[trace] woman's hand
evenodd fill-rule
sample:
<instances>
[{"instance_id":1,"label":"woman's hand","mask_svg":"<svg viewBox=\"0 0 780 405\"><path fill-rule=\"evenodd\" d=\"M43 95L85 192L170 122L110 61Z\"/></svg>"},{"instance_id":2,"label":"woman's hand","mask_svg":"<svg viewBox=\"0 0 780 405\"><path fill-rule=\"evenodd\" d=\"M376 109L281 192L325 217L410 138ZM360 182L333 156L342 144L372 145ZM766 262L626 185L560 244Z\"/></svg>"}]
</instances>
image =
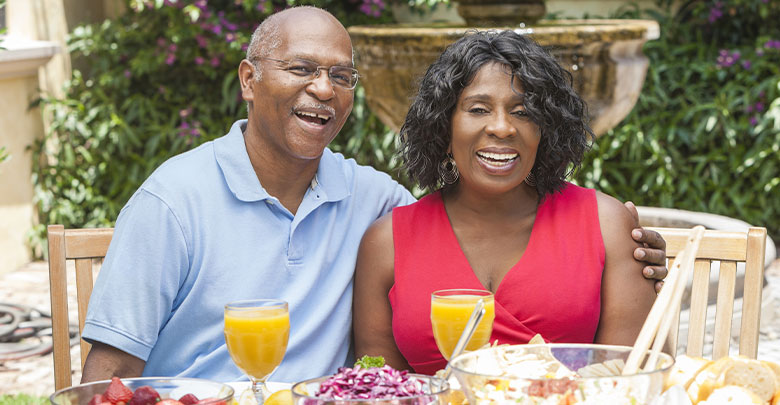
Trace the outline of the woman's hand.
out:
<instances>
[{"instance_id":1,"label":"woman's hand","mask_svg":"<svg viewBox=\"0 0 780 405\"><path fill-rule=\"evenodd\" d=\"M663 286L663 279L667 276L668 272L666 265L666 245L665 241L658 232L641 228L632 229L631 235L634 240L642 246L635 249L633 255L636 261L643 262L644 266L642 273L645 278L657 280L655 284L655 289L658 294ZM639 218L635 205L630 201L623 203L633 216L638 224Z\"/></svg>"}]
</instances>

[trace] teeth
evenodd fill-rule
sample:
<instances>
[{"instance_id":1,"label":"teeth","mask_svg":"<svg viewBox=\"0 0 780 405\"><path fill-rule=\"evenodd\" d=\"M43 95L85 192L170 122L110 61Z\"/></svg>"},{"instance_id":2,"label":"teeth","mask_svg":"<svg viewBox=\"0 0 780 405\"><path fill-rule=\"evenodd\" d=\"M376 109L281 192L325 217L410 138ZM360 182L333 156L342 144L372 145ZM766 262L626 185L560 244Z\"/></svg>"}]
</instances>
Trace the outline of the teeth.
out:
<instances>
[{"instance_id":1,"label":"teeth","mask_svg":"<svg viewBox=\"0 0 780 405\"><path fill-rule=\"evenodd\" d=\"M518 154L516 153L497 153L478 151L477 155L483 158L500 161L508 161L517 158Z\"/></svg>"},{"instance_id":2,"label":"teeth","mask_svg":"<svg viewBox=\"0 0 780 405\"><path fill-rule=\"evenodd\" d=\"M310 112L298 111L297 114L300 115L305 116L322 119L323 120L328 120L329 118L328 116L322 115L315 113Z\"/></svg>"}]
</instances>

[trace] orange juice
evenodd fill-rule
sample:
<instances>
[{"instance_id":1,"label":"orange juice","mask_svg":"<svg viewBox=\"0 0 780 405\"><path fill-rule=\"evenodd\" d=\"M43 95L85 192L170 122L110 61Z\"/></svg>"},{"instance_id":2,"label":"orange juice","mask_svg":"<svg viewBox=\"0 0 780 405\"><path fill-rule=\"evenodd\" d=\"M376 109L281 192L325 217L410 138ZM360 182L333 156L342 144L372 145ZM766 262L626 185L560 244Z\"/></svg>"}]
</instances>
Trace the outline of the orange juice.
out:
<instances>
[{"instance_id":1,"label":"orange juice","mask_svg":"<svg viewBox=\"0 0 780 405\"><path fill-rule=\"evenodd\" d=\"M289 314L286 308L260 308L250 310L226 312L224 318L224 333L229 352L237 366L247 374L256 379L263 379L270 375L281 362L284 356L288 341L290 325Z\"/></svg>"},{"instance_id":2,"label":"orange juice","mask_svg":"<svg viewBox=\"0 0 780 405\"><path fill-rule=\"evenodd\" d=\"M478 300L483 299L485 308L485 312L465 350L475 350L489 343L495 312L493 295L482 296L462 294L464 295L433 296L431 303L431 319L434 337L438 347L443 356L448 360L458 341L471 315Z\"/></svg>"}]
</instances>

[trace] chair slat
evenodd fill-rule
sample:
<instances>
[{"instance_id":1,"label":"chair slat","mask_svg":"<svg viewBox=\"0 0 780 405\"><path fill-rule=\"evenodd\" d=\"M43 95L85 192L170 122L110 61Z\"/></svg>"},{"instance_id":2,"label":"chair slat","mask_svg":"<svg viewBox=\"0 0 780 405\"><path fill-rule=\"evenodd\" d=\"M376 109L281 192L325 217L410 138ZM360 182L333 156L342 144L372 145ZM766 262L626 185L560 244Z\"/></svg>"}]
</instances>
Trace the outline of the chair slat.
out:
<instances>
[{"instance_id":1,"label":"chair slat","mask_svg":"<svg viewBox=\"0 0 780 405\"><path fill-rule=\"evenodd\" d=\"M89 301L93 286L92 259L89 258L85 259L75 259L76 273L77 294L78 310L78 319L79 335L83 330ZM81 366L83 367L91 345L82 339L80 340L81 352Z\"/></svg>"},{"instance_id":2,"label":"chair slat","mask_svg":"<svg viewBox=\"0 0 780 405\"><path fill-rule=\"evenodd\" d=\"M72 381L70 364L71 360L70 353L68 316L67 283L65 252L64 227L60 225L50 225L48 229L48 242L51 308L52 322L53 357L54 367L55 389L57 390L71 386Z\"/></svg>"},{"instance_id":3,"label":"chair slat","mask_svg":"<svg viewBox=\"0 0 780 405\"><path fill-rule=\"evenodd\" d=\"M65 237L66 255L68 259L93 258L104 257L108 248L113 232L113 228L96 228L94 229L73 229L65 231Z\"/></svg>"},{"instance_id":4,"label":"chair slat","mask_svg":"<svg viewBox=\"0 0 780 405\"><path fill-rule=\"evenodd\" d=\"M701 245L697 254L698 259L746 261L746 251L747 243L744 232L709 231L705 233L706 242ZM660 228L648 227L648 229L660 231L666 242L666 251L668 256L674 257L683 249L690 231L689 229L667 228Z\"/></svg>"},{"instance_id":5,"label":"chair slat","mask_svg":"<svg viewBox=\"0 0 780 405\"><path fill-rule=\"evenodd\" d=\"M716 312L713 348L713 360L716 360L729 354L729 348L731 336L731 328L733 312L733 305L735 294L736 277L737 267L735 262L731 261L721 261L720 266Z\"/></svg>"},{"instance_id":6,"label":"chair slat","mask_svg":"<svg viewBox=\"0 0 780 405\"><path fill-rule=\"evenodd\" d=\"M766 232L766 228L751 228L748 233L747 248L747 257L752 260L747 260L745 269L741 326L740 327L740 335L739 354L753 358L757 357L760 322L760 318L764 273L764 263Z\"/></svg>"},{"instance_id":7,"label":"chair slat","mask_svg":"<svg viewBox=\"0 0 780 405\"><path fill-rule=\"evenodd\" d=\"M696 259L694 266L694 273L691 291L691 300L689 314L689 323L687 345L686 352L688 356L702 357L703 350L708 302L710 275L710 261L706 260Z\"/></svg>"}]
</instances>

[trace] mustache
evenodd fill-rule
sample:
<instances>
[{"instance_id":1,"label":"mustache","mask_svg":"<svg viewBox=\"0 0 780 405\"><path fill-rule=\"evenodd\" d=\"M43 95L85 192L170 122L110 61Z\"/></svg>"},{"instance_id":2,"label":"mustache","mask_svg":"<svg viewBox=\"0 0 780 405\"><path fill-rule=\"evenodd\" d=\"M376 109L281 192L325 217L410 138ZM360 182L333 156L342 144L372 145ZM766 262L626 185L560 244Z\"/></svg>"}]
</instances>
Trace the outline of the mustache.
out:
<instances>
[{"instance_id":1,"label":"mustache","mask_svg":"<svg viewBox=\"0 0 780 405\"><path fill-rule=\"evenodd\" d=\"M324 110L328 112L332 116L336 115L335 109L333 107L318 103L307 102L296 105L291 112L295 113L295 111L303 109L309 109Z\"/></svg>"}]
</instances>

